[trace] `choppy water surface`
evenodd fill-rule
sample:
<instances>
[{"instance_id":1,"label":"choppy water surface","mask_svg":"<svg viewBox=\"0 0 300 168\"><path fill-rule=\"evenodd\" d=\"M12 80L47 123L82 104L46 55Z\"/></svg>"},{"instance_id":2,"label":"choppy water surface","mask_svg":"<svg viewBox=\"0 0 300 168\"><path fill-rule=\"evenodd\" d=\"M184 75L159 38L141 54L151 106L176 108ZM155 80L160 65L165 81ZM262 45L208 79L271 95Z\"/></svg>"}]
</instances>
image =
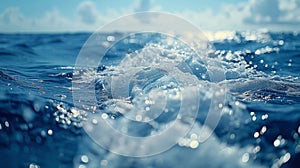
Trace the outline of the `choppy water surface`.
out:
<instances>
[{"instance_id":1,"label":"choppy water surface","mask_svg":"<svg viewBox=\"0 0 300 168\"><path fill-rule=\"evenodd\" d=\"M96 70L87 67L75 68L76 57L90 34L0 34L0 134L0 167L158 167L183 167L296 167L300 162L300 81L300 33L242 32L218 32L207 34L214 48L207 51L205 56L194 55L197 48L191 49L185 44L170 41L162 35L156 34L131 36L119 42L107 52L101 64ZM191 131L169 150L154 156L139 158L125 157L114 154L97 145L85 132L83 126L91 113L98 113L116 129L128 135L145 137L168 129L168 123L176 118L180 102L178 96L183 88L192 84L197 86L200 97L200 105L196 119ZM199 142L199 137L204 133L202 127L208 112L211 96L215 90L211 88L212 84L226 89L226 98L224 103L214 108L223 108L221 118L209 139L204 142ZM129 67L144 67L143 71L135 75L133 80L128 86L130 91L128 99L117 99L112 96L114 91L109 89L111 77L122 78L131 71ZM90 87L92 83L98 104L94 105L87 101L82 104L86 106L74 107L72 94L72 80ZM145 95L160 101L162 95L166 95L170 98L166 105L168 111L161 114L146 106L152 103ZM151 124L128 122L128 118L140 121L144 119L127 112L137 113L143 110L150 111L149 117L156 118ZM103 33L98 41L104 46L114 42L114 38L120 33L108 34ZM175 65L182 71L177 71L174 77L161 69L171 67ZM130 144L126 143L117 147L127 150L139 150L130 148ZM146 67L150 63L159 63L161 68ZM177 75L187 70L189 75ZM99 135L105 137L109 135L100 131Z\"/></svg>"}]
</instances>

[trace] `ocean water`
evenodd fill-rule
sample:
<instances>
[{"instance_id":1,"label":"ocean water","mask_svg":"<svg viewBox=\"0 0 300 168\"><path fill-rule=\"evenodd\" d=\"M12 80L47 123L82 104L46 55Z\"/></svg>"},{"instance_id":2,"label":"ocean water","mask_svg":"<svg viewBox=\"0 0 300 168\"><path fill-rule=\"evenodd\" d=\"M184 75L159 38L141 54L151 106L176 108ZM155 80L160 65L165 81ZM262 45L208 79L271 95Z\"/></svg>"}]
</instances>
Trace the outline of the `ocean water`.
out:
<instances>
[{"instance_id":1,"label":"ocean water","mask_svg":"<svg viewBox=\"0 0 300 168\"><path fill-rule=\"evenodd\" d=\"M168 167L297 167L300 162L300 34L293 32L278 33L265 31L253 32L212 32L206 34L212 47L203 51L160 34L153 33L132 35L118 42L107 51L100 51L106 54L97 68L77 66L76 60L84 44L91 34L87 33L53 34L0 34L0 167ZM130 155L140 149L132 147L131 141L121 141L121 137L114 136L100 127L97 133L89 133L86 125L89 125L90 116L97 115L107 120L113 128L131 136L145 137L168 130L180 111L179 104L183 99L190 107L195 102L199 104L192 128L170 148L151 156L141 157L133 157L123 156L111 151L97 143L97 138L118 140L116 144L112 142L114 151L122 151ZM100 45L106 46L123 33L103 33L98 36ZM215 88L223 88L225 100L218 104L212 104L213 94L219 90ZM152 98L160 106L165 106L164 113L160 113L155 108L150 109L146 104L151 104ZM154 119L150 124L146 120L141 125L138 121L144 120L137 114L145 109L151 113L141 114ZM131 80L124 88L129 90L128 96L118 97L113 94L122 94L124 81L127 77ZM171 135L160 139L156 139L154 146L175 138ZM201 141L201 137L206 131L211 129L212 133L205 141ZM204 124L212 108L212 124ZM159 93L169 96L166 104L159 104L163 99ZM139 72L132 76L132 67L139 68ZM180 128L186 127L184 122L174 123ZM179 96L184 89L190 91L184 96ZM196 91L200 98L195 100L193 96ZM80 99L74 99L74 91L79 95ZM195 86L193 90L185 89L191 85ZM183 111L189 111L188 107L182 107ZM87 96L95 95L95 100ZM176 67L180 70L176 71L172 67ZM92 120L94 124L100 121ZM115 78L115 83L111 82Z\"/></svg>"}]
</instances>

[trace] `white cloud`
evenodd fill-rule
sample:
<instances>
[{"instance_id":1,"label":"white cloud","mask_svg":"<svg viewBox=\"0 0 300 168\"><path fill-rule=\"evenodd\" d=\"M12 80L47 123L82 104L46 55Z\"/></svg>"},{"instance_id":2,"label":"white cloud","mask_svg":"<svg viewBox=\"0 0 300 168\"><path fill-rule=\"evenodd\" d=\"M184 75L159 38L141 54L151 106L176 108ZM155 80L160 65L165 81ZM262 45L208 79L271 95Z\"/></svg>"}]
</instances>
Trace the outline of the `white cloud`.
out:
<instances>
[{"instance_id":1,"label":"white cloud","mask_svg":"<svg viewBox=\"0 0 300 168\"><path fill-rule=\"evenodd\" d=\"M100 15L95 6L94 2L89 1L85 1L81 3L80 3L77 9L78 15L79 13L80 18L84 23L89 24L94 24L98 21L100 20Z\"/></svg>"},{"instance_id":2,"label":"white cloud","mask_svg":"<svg viewBox=\"0 0 300 168\"><path fill-rule=\"evenodd\" d=\"M0 15L2 16L0 16L3 23L8 24L14 24L19 25L17 24L22 24L23 20L24 20L24 16L23 15L20 11L19 8L12 7L10 8L5 9L5 11Z\"/></svg>"},{"instance_id":3,"label":"white cloud","mask_svg":"<svg viewBox=\"0 0 300 168\"><path fill-rule=\"evenodd\" d=\"M247 23L254 24L296 24L300 25L300 1L298 0L250 0L249 4L248 5L250 11L250 15L243 20Z\"/></svg>"},{"instance_id":4,"label":"white cloud","mask_svg":"<svg viewBox=\"0 0 300 168\"><path fill-rule=\"evenodd\" d=\"M140 12L147 11L151 9L151 1L149 0L140 0L136 3L138 4L136 8L135 9L136 12Z\"/></svg>"},{"instance_id":5,"label":"white cloud","mask_svg":"<svg viewBox=\"0 0 300 168\"><path fill-rule=\"evenodd\" d=\"M278 0L250 0L249 5L251 15L249 17L245 18L245 21L251 23L268 23L277 22L280 14L280 11L278 5Z\"/></svg>"},{"instance_id":6,"label":"white cloud","mask_svg":"<svg viewBox=\"0 0 300 168\"><path fill-rule=\"evenodd\" d=\"M205 10L200 12L194 11L189 11L189 10L177 12L175 14L179 15L195 24L201 28L205 30L245 30L270 29L274 31L280 31L285 30L290 31L299 30L300 26L300 0L250 0L247 2L242 2L235 4L223 4L217 12L210 9Z\"/></svg>"},{"instance_id":7,"label":"white cloud","mask_svg":"<svg viewBox=\"0 0 300 168\"><path fill-rule=\"evenodd\" d=\"M247 16L249 12L244 9L245 3L241 3L239 4L230 4L222 5L218 12L209 9L199 12L195 11L191 11L185 10L187 11L176 12L175 14L182 17L186 19L197 26L198 26L203 30L215 31L220 30L243 30L251 28L252 27L247 27L243 23L243 19Z\"/></svg>"},{"instance_id":8,"label":"white cloud","mask_svg":"<svg viewBox=\"0 0 300 168\"><path fill-rule=\"evenodd\" d=\"M50 28L52 24L55 28L55 26L60 25L60 27L68 26L66 25L70 24L70 22L67 18L63 17L58 10L54 9L54 10L47 12L45 14L41 19L37 19L35 20L37 25L41 25L50 26Z\"/></svg>"},{"instance_id":9,"label":"white cloud","mask_svg":"<svg viewBox=\"0 0 300 168\"><path fill-rule=\"evenodd\" d=\"M0 15L0 31L3 32L59 32L82 31L92 31L96 29L103 24L103 22L98 24L91 25L89 21L87 24L87 20L81 21L81 19L75 16L71 18L64 17L59 10L55 9L46 12L42 15L40 17L32 18L25 15L22 12L19 8L9 7L3 11ZM98 21L100 19L94 18Z\"/></svg>"},{"instance_id":10,"label":"white cloud","mask_svg":"<svg viewBox=\"0 0 300 168\"><path fill-rule=\"evenodd\" d=\"M279 17L279 21L285 23L296 23L300 24L300 0L281 0L278 5L281 12L281 16Z\"/></svg>"}]
</instances>

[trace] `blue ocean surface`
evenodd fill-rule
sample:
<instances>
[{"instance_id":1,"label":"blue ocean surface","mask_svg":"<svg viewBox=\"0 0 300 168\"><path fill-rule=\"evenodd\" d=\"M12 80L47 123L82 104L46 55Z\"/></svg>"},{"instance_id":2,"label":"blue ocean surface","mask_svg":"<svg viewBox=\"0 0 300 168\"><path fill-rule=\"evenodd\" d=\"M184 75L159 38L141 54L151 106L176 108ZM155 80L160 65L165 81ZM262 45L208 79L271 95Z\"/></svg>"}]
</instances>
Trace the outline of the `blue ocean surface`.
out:
<instances>
[{"instance_id":1,"label":"blue ocean surface","mask_svg":"<svg viewBox=\"0 0 300 168\"><path fill-rule=\"evenodd\" d=\"M102 51L105 55L99 67L76 67L76 59L91 33L47 34L0 34L0 167L163 167L297 167L300 162L300 35L296 32L272 32L266 31L246 32L218 32L207 34L213 47L203 57L199 57L185 44L170 42L163 35L157 34L128 36L107 51ZM110 85L108 81L114 76L121 77L130 71L128 67L137 65L144 66L144 57L154 62L157 55L173 60L162 66L167 67L173 63L182 69L187 69L194 77L179 75L180 81L189 85L189 78L204 87L199 91L201 104L191 131L171 148L155 155L144 157L128 157L116 154L96 143L86 132L84 128L86 120L91 113L98 113L108 120L114 128L131 136L147 137L166 128L167 124L176 118L179 101L176 97L176 89L183 87L179 81L168 76L168 72L147 67L136 75L130 86L130 97L126 100L112 98L113 91L108 89ZM140 92L148 93L157 88L174 96L167 104L169 111L160 116L151 124L140 125L135 122L125 122L124 118L127 108L135 107L148 110L137 97L141 95ZM203 142L199 141L205 119L208 114L209 96L214 90L206 89L204 85L217 85L226 90L226 99L223 104L213 105L223 110L210 138ZM71 87L77 83L91 84L97 101L96 105L84 102L84 106L77 107L73 98L73 91L84 95L88 93L80 93L80 88ZM103 33L98 36L99 43L104 46L115 42L114 39L123 33ZM141 149L131 147L130 141L115 147L117 150L123 148L129 152ZM99 131L99 137L109 137L108 133ZM121 61L127 58L132 60L130 66ZM212 75L219 79L213 81ZM137 120L142 119L131 115Z\"/></svg>"}]
</instances>

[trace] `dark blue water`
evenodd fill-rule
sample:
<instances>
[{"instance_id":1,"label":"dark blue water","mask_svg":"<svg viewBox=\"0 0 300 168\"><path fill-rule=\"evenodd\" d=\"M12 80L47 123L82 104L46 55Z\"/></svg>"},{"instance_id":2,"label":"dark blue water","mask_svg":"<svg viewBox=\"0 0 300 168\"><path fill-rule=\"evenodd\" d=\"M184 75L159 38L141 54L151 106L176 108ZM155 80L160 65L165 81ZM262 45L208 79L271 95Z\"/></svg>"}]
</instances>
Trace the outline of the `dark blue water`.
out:
<instances>
[{"instance_id":1,"label":"dark blue water","mask_svg":"<svg viewBox=\"0 0 300 168\"><path fill-rule=\"evenodd\" d=\"M96 71L90 70L86 67L79 70L75 68L76 59L82 47L91 34L86 33L70 34L0 34L0 167L172 167L297 167L300 162L300 43L300 33L242 32L237 32L226 38L211 39L214 49L209 51L209 57L206 61L201 58L194 60L194 56L187 46L167 42L161 35L137 36L133 38L144 38L144 40L121 41L108 51L105 56L106 60ZM166 122L172 119L172 115L159 117L157 121L158 127L134 125L122 122L123 112L115 112L110 107L117 102L104 92L106 77L112 75L120 73L126 73L127 69L119 64L126 55L155 55L160 54L168 57L172 55L179 55L180 59L174 58L175 62L184 60L198 80L216 84L227 89L226 98L220 120L210 139L202 143L191 143L201 134L200 129L204 121L205 116L204 112L199 111L195 124L190 133L185 137L185 141L180 142L169 150L154 156L139 158L127 157L114 154L96 144L84 131L85 118L94 110L92 106L80 108L74 106L72 94L72 81L77 81L76 74L81 74L79 81L91 82L87 79L95 79L95 91L98 103L95 109L107 114L115 127L127 126L128 134L135 136L149 136L152 129L160 130ZM179 84L169 85L171 79L164 77L164 72L147 70L137 76L137 82L132 85L141 85L147 94L154 87L161 86L166 86L172 89L180 88ZM113 37L121 34L108 34L102 33L99 40L103 46L113 42ZM225 75L223 80L214 81L209 78L208 72ZM144 82L138 78L148 77L156 80ZM209 62L220 67L210 71ZM203 95L210 94L211 90L202 90ZM176 108L176 99L168 106ZM137 95L131 95L131 101ZM143 64L141 61L132 64ZM126 150L138 150L129 148Z\"/></svg>"}]
</instances>

